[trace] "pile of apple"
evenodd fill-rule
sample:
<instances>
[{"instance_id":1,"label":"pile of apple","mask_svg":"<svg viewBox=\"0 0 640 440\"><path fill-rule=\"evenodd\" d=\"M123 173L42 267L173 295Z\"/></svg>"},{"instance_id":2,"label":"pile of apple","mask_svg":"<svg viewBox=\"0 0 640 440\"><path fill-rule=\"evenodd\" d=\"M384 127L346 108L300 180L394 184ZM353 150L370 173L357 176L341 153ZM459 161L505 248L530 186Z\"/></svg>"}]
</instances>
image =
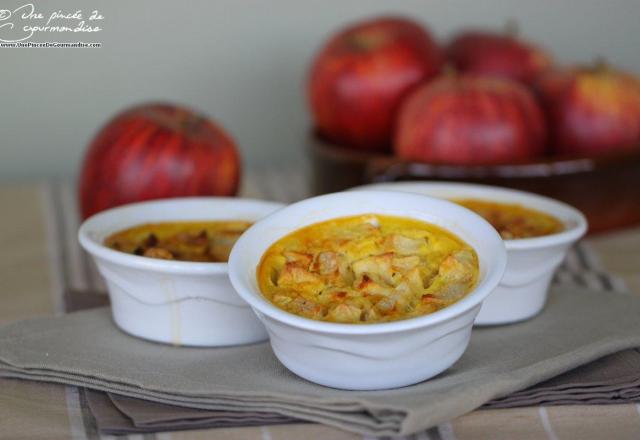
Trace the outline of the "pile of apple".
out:
<instances>
[{"instance_id":1,"label":"pile of apple","mask_svg":"<svg viewBox=\"0 0 640 440\"><path fill-rule=\"evenodd\" d=\"M600 62L592 66L556 67L549 52L508 32L466 31L457 36L442 49L424 26L406 18L383 17L354 24L330 38L314 59L308 82L308 94L316 131L320 137L339 146L365 151L392 152L401 158L432 163L465 164L495 164L523 162L549 155L560 156L588 156L625 151L640 151L640 79Z\"/></svg>"}]
</instances>

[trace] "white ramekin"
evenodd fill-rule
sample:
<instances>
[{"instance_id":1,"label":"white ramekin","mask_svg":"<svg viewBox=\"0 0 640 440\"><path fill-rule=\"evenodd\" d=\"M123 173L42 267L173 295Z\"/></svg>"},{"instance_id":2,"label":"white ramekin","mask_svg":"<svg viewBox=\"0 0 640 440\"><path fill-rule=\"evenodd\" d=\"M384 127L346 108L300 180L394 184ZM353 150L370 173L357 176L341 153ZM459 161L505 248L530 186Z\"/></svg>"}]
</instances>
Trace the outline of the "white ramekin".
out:
<instances>
[{"instance_id":1,"label":"white ramekin","mask_svg":"<svg viewBox=\"0 0 640 440\"><path fill-rule=\"evenodd\" d=\"M423 381L445 370L459 358L467 347L474 319L480 308L481 303L500 282L506 263L506 254L503 243L496 231L483 219L470 211L449 202L419 195L384 191L339 192L309 199L288 206L256 223L237 241L229 260L229 275L233 285L242 298L248 302L266 326L274 353L285 366L296 374L313 382L336 388L366 390L400 387ZM480 274L477 286L465 297L455 304L429 315L395 322L372 324L342 324L316 321L292 314L278 308L262 296L257 285L256 270L263 254L275 241L292 232L310 224L334 218L357 215L366 213L385 214L422 220L445 228L464 240L476 250L479 258Z\"/></svg>"},{"instance_id":2,"label":"white ramekin","mask_svg":"<svg viewBox=\"0 0 640 440\"><path fill-rule=\"evenodd\" d=\"M506 203L517 204L550 214L560 220L565 226L564 230L555 234L533 238L505 240L508 257L507 268L499 287L485 300L476 320L477 325L492 325L513 323L531 318L541 312L545 304L550 283L555 271L565 258L569 248L584 235L587 229L587 221L581 212L571 206L556 200L531 193L498 187L474 184L423 182L410 182L382 183L358 187L353 190L390 190L413 193L448 199L460 199L471 198Z\"/></svg>"},{"instance_id":3,"label":"white ramekin","mask_svg":"<svg viewBox=\"0 0 640 440\"><path fill-rule=\"evenodd\" d=\"M145 339L178 345L201 346L221 346L250 343L267 339L266 331L249 306L235 292L228 280L228 263L189 262L155 259L123 253L104 246L104 239L110 234L139 224L170 221L257 220L281 208L282 204L257 200L215 197L195 197L170 199L137 203L107 210L90 217L81 226L78 234L81 245L92 255L108 287L114 321L125 332Z\"/></svg>"}]
</instances>

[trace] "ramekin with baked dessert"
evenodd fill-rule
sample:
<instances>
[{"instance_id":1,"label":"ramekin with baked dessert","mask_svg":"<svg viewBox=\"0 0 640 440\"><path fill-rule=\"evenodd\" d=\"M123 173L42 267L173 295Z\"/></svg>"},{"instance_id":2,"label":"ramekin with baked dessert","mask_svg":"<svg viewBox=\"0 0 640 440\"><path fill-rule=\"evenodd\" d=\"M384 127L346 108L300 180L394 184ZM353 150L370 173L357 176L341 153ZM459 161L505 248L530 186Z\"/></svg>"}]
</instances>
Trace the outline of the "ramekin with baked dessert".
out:
<instances>
[{"instance_id":1,"label":"ramekin with baked dessert","mask_svg":"<svg viewBox=\"0 0 640 440\"><path fill-rule=\"evenodd\" d=\"M374 184L358 187L353 190L390 190L424 195L452 200L484 217L498 231L505 242L508 258L507 268L499 287L485 300L475 324L485 325L507 324L532 318L543 310L551 281L556 270L565 258L570 247L586 233L587 220L578 210L562 202L535 194L505 188L474 184L430 182L416 181Z\"/></svg>"},{"instance_id":2,"label":"ramekin with baked dessert","mask_svg":"<svg viewBox=\"0 0 640 440\"><path fill-rule=\"evenodd\" d=\"M83 223L79 231L79 242L93 257L106 282L111 301L114 321L125 332L145 339L178 345L205 346L221 346L256 342L267 338L266 331L247 303L238 296L229 282L227 259L233 244L252 223L283 206L278 203L247 199L211 197L169 199L137 203L107 210L92 216Z\"/></svg>"},{"instance_id":3,"label":"ramekin with baked dessert","mask_svg":"<svg viewBox=\"0 0 640 440\"><path fill-rule=\"evenodd\" d=\"M474 319L484 299L498 285L506 264L506 253L500 236L482 217L454 203L424 196L386 191L363 191L330 194L295 203L257 222L242 235L232 250L229 260L229 277L239 295L248 302L266 326L274 353L287 368L308 380L331 387L362 390L400 387L425 380L447 369L461 356L468 344Z\"/></svg>"}]
</instances>

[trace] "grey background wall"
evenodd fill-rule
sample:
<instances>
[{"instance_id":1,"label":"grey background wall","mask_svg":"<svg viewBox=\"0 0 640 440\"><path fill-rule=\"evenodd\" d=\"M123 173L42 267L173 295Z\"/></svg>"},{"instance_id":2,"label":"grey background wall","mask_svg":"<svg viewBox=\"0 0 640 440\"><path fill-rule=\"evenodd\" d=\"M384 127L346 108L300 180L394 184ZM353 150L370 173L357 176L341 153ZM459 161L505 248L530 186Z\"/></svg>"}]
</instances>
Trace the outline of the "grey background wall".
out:
<instances>
[{"instance_id":1,"label":"grey background wall","mask_svg":"<svg viewBox=\"0 0 640 440\"><path fill-rule=\"evenodd\" d=\"M134 103L152 100L176 101L199 109L215 118L234 135L249 166L271 161L298 160L303 155L309 122L305 102L304 85L308 62L327 34L351 20L388 12L411 15L429 25L436 36L443 40L460 28L470 25L500 27L508 17L518 19L523 34L551 48L561 62L590 60L597 54L604 54L611 63L640 73L640 0L483 0L428 0L416 1L342 0L338 1L284 0L135 1L52 0L35 4L45 12L81 9L86 12L96 8L104 15L103 30L96 39L104 44L100 49L0 49L0 181L74 177L85 146L97 129L115 112ZM0 9L20 6L28 1L0 0Z\"/></svg>"}]
</instances>

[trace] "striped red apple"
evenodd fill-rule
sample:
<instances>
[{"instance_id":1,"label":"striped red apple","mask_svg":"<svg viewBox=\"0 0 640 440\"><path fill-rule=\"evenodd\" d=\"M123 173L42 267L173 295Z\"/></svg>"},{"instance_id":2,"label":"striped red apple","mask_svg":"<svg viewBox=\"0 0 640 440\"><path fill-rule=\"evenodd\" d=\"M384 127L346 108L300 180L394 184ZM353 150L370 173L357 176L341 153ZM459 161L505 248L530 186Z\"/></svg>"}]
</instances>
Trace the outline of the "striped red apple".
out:
<instances>
[{"instance_id":1,"label":"striped red apple","mask_svg":"<svg viewBox=\"0 0 640 440\"><path fill-rule=\"evenodd\" d=\"M138 201L170 197L210 195L229 196L237 193L240 177L240 159L234 141L220 126L204 116L184 107L163 103L153 103L130 108L119 114L104 126L92 141L84 158L79 179L79 198L82 217L84 218L107 208Z\"/></svg>"},{"instance_id":2,"label":"striped red apple","mask_svg":"<svg viewBox=\"0 0 640 440\"><path fill-rule=\"evenodd\" d=\"M551 145L556 152L563 154L590 156L609 152L632 151L640 151L640 79L631 74L602 63L597 63L591 66L576 66L551 72L541 77L538 87L541 98L547 112L551 137Z\"/></svg>"},{"instance_id":3,"label":"striped red apple","mask_svg":"<svg viewBox=\"0 0 640 440\"><path fill-rule=\"evenodd\" d=\"M409 19L396 17L382 17L353 24L332 37L315 57L308 80L308 97L316 129L323 138L346 147L371 151L389 150L396 113L403 98L420 83L435 76L440 71L441 57L439 49L427 30L419 24Z\"/></svg>"},{"instance_id":4,"label":"striped red apple","mask_svg":"<svg viewBox=\"0 0 640 440\"><path fill-rule=\"evenodd\" d=\"M504 33L479 30L468 30L457 35L448 46L448 57L459 72L499 77L515 80L527 85L532 85L541 74L551 68L553 61L552 57L547 51L536 45L517 36L515 31L508 31Z\"/></svg>"},{"instance_id":5,"label":"striped red apple","mask_svg":"<svg viewBox=\"0 0 640 440\"><path fill-rule=\"evenodd\" d=\"M466 164L494 164L524 161L544 153L547 133L543 114L534 96L525 86L510 80L472 75L445 74L432 82L425 84L410 95L403 104L399 114L394 143L395 151L400 158L433 163Z\"/></svg>"}]
</instances>

